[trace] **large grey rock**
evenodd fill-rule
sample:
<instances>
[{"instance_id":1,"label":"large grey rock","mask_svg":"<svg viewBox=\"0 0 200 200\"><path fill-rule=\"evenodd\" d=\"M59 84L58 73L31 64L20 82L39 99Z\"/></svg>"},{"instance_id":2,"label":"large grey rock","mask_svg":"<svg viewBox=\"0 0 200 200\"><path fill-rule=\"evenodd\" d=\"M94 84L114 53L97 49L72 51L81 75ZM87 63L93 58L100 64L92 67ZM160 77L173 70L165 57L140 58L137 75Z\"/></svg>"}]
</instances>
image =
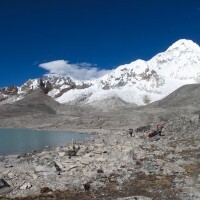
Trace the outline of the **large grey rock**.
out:
<instances>
[{"instance_id":1,"label":"large grey rock","mask_svg":"<svg viewBox=\"0 0 200 200\"><path fill-rule=\"evenodd\" d=\"M11 192L13 188L11 187L10 186L5 180L1 178L0 181L0 195L4 195L10 192L10 190Z\"/></svg>"},{"instance_id":2,"label":"large grey rock","mask_svg":"<svg viewBox=\"0 0 200 200\"><path fill-rule=\"evenodd\" d=\"M5 180L1 178L0 181L0 189L7 187L11 187L10 186Z\"/></svg>"},{"instance_id":3,"label":"large grey rock","mask_svg":"<svg viewBox=\"0 0 200 200\"><path fill-rule=\"evenodd\" d=\"M39 173L46 176L54 175L56 171L56 168L55 167L51 167L39 165L40 166L36 166L35 168L35 172L38 173Z\"/></svg>"},{"instance_id":4,"label":"large grey rock","mask_svg":"<svg viewBox=\"0 0 200 200\"><path fill-rule=\"evenodd\" d=\"M58 151L58 154L61 158L67 155L67 152L65 151Z\"/></svg>"},{"instance_id":5,"label":"large grey rock","mask_svg":"<svg viewBox=\"0 0 200 200\"><path fill-rule=\"evenodd\" d=\"M26 183L25 183L19 188L22 190L30 189L32 186L30 182Z\"/></svg>"},{"instance_id":6,"label":"large grey rock","mask_svg":"<svg viewBox=\"0 0 200 200\"><path fill-rule=\"evenodd\" d=\"M88 148L84 146L81 146L77 153L76 154L77 156L81 156L87 153L88 152Z\"/></svg>"},{"instance_id":7,"label":"large grey rock","mask_svg":"<svg viewBox=\"0 0 200 200\"><path fill-rule=\"evenodd\" d=\"M14 179L15 174L13 172L9 172L8 175L8 177L12 179L13 177Z\"/></svg>"}]
</instances>

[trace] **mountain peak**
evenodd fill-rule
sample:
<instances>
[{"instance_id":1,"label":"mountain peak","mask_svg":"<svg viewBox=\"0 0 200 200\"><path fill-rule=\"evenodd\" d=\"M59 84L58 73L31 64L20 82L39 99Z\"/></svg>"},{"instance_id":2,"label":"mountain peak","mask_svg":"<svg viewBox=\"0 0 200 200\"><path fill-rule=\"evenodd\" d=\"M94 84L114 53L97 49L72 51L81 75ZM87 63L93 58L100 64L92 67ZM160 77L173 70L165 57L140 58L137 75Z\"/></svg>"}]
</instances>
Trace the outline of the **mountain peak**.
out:
<instances>
[{"instance_id":1,"label":"mountain peak","mask_svg":"<svg viewBox=\"0 0 200 200\"><path fill-rule=\"evenodd\" d=\"M83 103L90 103L100 101L112 97L116 97L121 99L125 102L133 103L139 105L144 105L150 102L156 101L166 96L179 87L186 84L200 83L200 46L190 40L181 39L170 46L167 50L156 55L148 61L146 61L139 59L128 64L121 65L111 72L97 79L85 81L77 81L65 76L64 77L56 76L52 74L48 74L41 79L30 80L20 87L18 91L18 94L20 98L38 88L41 88L60 103L64 103L72 101ZM5 96L1 97L5 99ZM17 95L17 100L19 99Z\"/></svg>"},{"instance_id":2,"label":"mountain peak","mask_svg":"<svg viewBox=\"0 0 200 200\"><path fill-rule=\"evenodd\" d=\"M192 50L199 51L199 45L195 43L191 40L183 39L181 39L177 41L170 46L167 50L167 51L178 50L182 51L183 50Z\"/></svg>"}]
</instances>

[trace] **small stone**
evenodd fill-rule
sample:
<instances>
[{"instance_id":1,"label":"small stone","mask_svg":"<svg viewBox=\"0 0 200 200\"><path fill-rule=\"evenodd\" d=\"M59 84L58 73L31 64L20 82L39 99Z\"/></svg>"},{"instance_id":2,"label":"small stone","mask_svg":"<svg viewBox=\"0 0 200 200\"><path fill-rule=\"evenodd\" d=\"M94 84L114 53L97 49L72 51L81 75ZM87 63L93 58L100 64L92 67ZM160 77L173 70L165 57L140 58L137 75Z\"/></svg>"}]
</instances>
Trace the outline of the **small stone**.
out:
<instances>
[{"instance_id":1,"label":"small stone","mask_svg":"<svg viewBox=\"0 0 200 200\"><path fill-rule=\"evenodd\" d=\"M136 165L141 165L141 162L137 160L136 163Z\"/></svg>"},{"instance_id":2,"label":"small stone","mask_svg":"<svg viewBox=\"0 0 200 200\"><path fill-rule=\"evenodd\" d=\"M86 183L82 186L84 186L84 190L87 191L89 191L91 186L90 187L90 183Z\"/></svg>"},{"instance_id":3,"label":"small stone","mask_svg":"<svg viewBox=\"0 0 200 200\"><path fill-rule=\"evenodd\" d=\"M8 172L8 177L12 179L12 177L13 179L15 175L13 174L15 173L10 172L9 174Z\"/></svg>"},{"instance_id":4,"label":"small stone","mask_svg":"<svg viewBox=\"0 0 200 200\"><path fill-rule=\"evenodd\" d=\"M98 173L104 173L102 169L98 169L97 172Z\"/></svg>"},{"instance_id":5,"label":"small stone","mask_svg":"<svg viewBox=\"0 0 200 200\"><path fill-rule=\"evenodd\" d=\"M53 191L49 188L47 187L46 187L40 189L40 193L48 193Z\"/></svg>"}]
</instances>

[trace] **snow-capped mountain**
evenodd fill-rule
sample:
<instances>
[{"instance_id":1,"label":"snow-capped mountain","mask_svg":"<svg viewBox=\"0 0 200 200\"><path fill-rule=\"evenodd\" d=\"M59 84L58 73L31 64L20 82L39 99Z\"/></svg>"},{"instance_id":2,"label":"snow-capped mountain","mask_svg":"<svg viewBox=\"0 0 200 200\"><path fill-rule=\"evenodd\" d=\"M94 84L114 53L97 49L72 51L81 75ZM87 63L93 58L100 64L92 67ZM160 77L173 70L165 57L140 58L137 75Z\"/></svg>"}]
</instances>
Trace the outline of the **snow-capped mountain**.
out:
<instances>
[{"instance_id":1,"label":"snow-capped mountain","mask_svg":"<svg viewBox=\"0 0 200 200\"><path fill-rule=\"evenodd\" d=\"M181 86L187 84L196 83L200 83L200 46L189 40L182 39L176 42L164 52L158 54L148 61L141 60L137 60L129 64L121 65L111 72L97 79L88 81L75 81L68 77L60 77L53 75L47 75L42 79L36 79L27 81L25 84L18 88L18 95L22 96L40 87L47 93L59 102L63 103L76 100L86 103L91 103L113 97L121 98L124 101L130 103L134 103L138 105L144 105L154 101L159 100L166 96Z\"/></svg>"},{"instance_id":2,"label":"snow-capped mountain","mask_svg":"<svg viewBox=\"0 0 200 200\"><path fill-rule=\"evenodd\" d=\"M187 84L200 82L200 47L190 40L185 40L183 39L178 41L171 46L164 52L158 54L148 61L141 60L137 60L131 63L120 66L110 73L105 75L102 77L91 82L86 82L91 84L91 86L83 90L73 89L56 99L62 103L73 100L81 96L87 99L88 103L101 100L113 96L120 97L123 101L137 104L138 105L143 105L163 98L181 86Z\"/></svg>"}]
</instances>

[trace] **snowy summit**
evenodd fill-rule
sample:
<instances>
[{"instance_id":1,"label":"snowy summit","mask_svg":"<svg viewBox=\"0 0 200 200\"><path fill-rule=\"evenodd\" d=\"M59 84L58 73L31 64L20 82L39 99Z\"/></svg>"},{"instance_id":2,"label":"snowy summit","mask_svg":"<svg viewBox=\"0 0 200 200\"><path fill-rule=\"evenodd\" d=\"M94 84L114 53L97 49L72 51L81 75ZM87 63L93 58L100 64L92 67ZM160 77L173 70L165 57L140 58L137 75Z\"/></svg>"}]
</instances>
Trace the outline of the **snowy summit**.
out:
<instances>
[{"instance_id":1,"label":"snowy summit","mask_svg":"<svg viewBox=\"0 0 200 200\"><path fill-rule=\"evenodd\" d=\"M200 81L200 46L190 40L182 39L173 44L164 52L158 54L148 61L141 60L137 60L128 64L121 65L109 73L101 77L94 80L82 81L72 80L72 78L63 76L47 75L43 78L44 84L48 83L48 88L47 93L56 100L61 103L71 102L71 101L88 104L112 98L124 100L122 101L139 105L145 105L163 98L181 86L186 84L199 83ZM38 88L40 84L41 79L34 79L26 82L25 84L18 88L18 96L17 100L23 98L23 95L30 91Z\"/></svg>"},{"instance_id":2,"label":"snowy summit","mask_svg":"<svg viewBox=\"0 0 200 200\"><path fill-rule=\"evenodd\" d=\"M137 60L128 64L122 65L118 67L110 73L105 75L102 77L93 81L87 81L86 84L91 85L90 87L83 89L76 89L68 91L58 98L56 100L62 103L74 100L78 98L84 97L88 103L108 98L113 96L121 98L124 102L134 103L138 105L143 105L163 98L181 86L187 84L196 83L200 83L200 47L195 43L190 40L183 39L178 41L171 46L164 52L158 54L148 61L141 60ZM54 91L56 93L49 93L53 96L60 90L58 89Z\"/></svg>"}]
</instances>

